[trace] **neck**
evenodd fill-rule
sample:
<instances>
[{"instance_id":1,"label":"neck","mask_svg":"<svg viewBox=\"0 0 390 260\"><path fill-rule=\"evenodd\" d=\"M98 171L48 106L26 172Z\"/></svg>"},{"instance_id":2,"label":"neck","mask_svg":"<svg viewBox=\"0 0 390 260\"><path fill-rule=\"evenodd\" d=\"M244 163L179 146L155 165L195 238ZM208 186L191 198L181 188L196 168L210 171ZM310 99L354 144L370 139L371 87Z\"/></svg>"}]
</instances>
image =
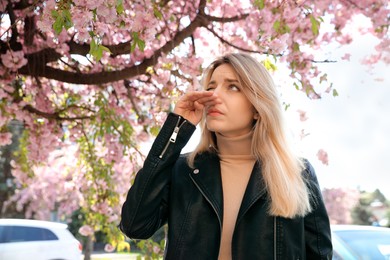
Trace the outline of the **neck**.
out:
<instances>
[{"instance_id":1,"label":"neck","mask_svg":"<svg viewBox=\"0 0 390 260\"><path fill-rule=\"evenodd\" d=\"M218 150L220 155L251 155L251 144L253 135L252 131L248 133L240 136L232 137L227 137L222 135L218 133L216 133L217 142Z\"/></svg>"}]
</instances>

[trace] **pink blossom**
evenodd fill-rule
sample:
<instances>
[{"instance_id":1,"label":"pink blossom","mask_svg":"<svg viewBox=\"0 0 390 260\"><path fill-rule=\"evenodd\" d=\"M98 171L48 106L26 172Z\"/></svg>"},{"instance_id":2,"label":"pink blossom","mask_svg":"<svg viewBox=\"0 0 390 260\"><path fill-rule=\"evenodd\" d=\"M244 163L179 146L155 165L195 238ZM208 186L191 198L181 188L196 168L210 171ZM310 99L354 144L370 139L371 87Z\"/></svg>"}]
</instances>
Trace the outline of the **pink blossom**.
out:
<instances>
[{"instance_id":1,"label":"pink blossom","mask_svg":"<svg viewBox=\"0 0 390 260\"><path fill-rule=\"evenodd\" d=\"M156 254L160 253L161 250L160 247L159 247L155 245L154 247L153 245L153 252Z\"/></svg>"},{"instance_id":2,"label":"pink blossom","mask_svg":"<svg viewBox=\"0 0 390 260\"><path fill-rule=\"evenodd\" d=\"M91 20L93 19L93 14L90 12L85 12L85 10L76 8L73 10L72 17L72 21L74 25L74 27L78 30L87 30L87 25L89 25Z\"/></svg>"},{"instance_id":3,"label":"pink blossom","mask_svg":"<svg viewBox=\"0 0 390 260\"><path fill-rule=\"evenodd\" d=\"M306 115L306 111L301 110L297 110L298 114L299 112L300 121L302 121L302 122L307 120L308 118Z\"/></svg>"},{"instance_id":4,"label":"pink blossom","mask_svg":"<svg viewBox=\"0 0 390 260\"><path fill-rule=\"evenodd\" d=\"M111 223L117 221L119 219L118 215L114 214L116 215L113 215L109 216L108 221L108 223Z\"/></svg>"},{"instance_id":5,"label":"pink blossom","mask_svg":"<svg viewBox=\"0 0 390 260\"><path fill-rule=\"evenodd\" d=\"M345 53L343 57L340 59L350 61L351 54L347 53Z\"/></svg>"},{"instance_id":6,"label":"pink blossom","mask_svg":"<svg viewBox=\"0 0 390 260\"><path fill-rule=\"evenodd\" d=\"M76 36L77 40L81 42L85 42L91 38L89 33L88 31L84 29L80 29L77 33Z\"/></svg>"},{"instance_id":7,"label":"pink blossom","mask_svg":"<svg viewBox=\"0 0 390 260\"><path fill-rule=\"evenodd\" d=\"M327 152L322 149L321 149L317 152L317 156L318 158L323 164L328 165L329 161L328 160L328 156Z\"/></svg>"},{"instance_id":8,"label":"pink blossom","mask_svg":"<svg viewBox=\"0 0 390 260\"><path fill-rule=\"evenodd\" d=\"M84 236L90 236L94 234L94 230L91 226L87 225L83 225L83 226L79 228L79 233Z\"/></svg>"},{"instance_id":9,"label":"pink blossom","mask_svg":"<svg viewBox=\"0 0 390 260\"><path fill-rule=\"evenodd\" d=\"M363 59L362 63L368 65L372 65L376 63L381 59L381 55L379 54L374 54L372 55L367 57Z\"/></svg>"},{"instance_id":10,"label":"pink blossom","mask_svg":"<svg viewBox=\"0 0 390 260\"><path fill-rule=\"evenodd\" d=\"M1 1L0 4L0 12L3 13L5 12L7 6L7 2L5 1Z\"/></svg>"},{"instance_id":11,"label":"pink blossom","mask_svg":"<svg viewBox=\"0 0 390 260\"><path fill-rule=\"evenodd\" d=\"M288 34L284 34L280 37L276 38L269 43L270 48L272 49L273 53L280 53L284 51L286 49L287 45L287 41L289 37L289 35Z\"/></svg>"},{"instance_id":12,"label":"pink blossom","mask_svg":"<svg viewBox=\"0 0 390 260\"><path fill-rule=\"evenodd\" d=\"M359 191L357 189L341 188L327 188L322 191L325 205L330 219L331 224L351 224L352 222L351 211L356 205L359 201L360 195Z\"/></svg>"},{"instance_id":13,"label":"pink blossom","mask_svg":"<svg viewBox=\"0 0 390 260\"><path fill-rule=\"evenodd\" d=\"M12 142L12 134L8 132L6 133L0 133L0 148L1 146L10 145Z\"/></svg>"},{"instance_id":14,"label":"pink blossom","mask_svg":"<svg viewBox=\"0 0 390 260\"><path fill-rule=\"evenodd\" d=\"M7 52L6 53L1 55L2 62L4 66L12 70L13 71L15 71L27 64L28 61L27 60L24 56L24 52L22 51L13 51L7 50Z\"/></svg>"},{"instance_id":15,"label":"pink blossom","mask_svg":"<svg viewBox=\"0 0 390 260\"><path fill-rule=\"evenodd\" d=\"M1 114L2 112L0 109L0 128L8 123L9 119L9 118L6 117Z\"/></svg>"},{"instance_id":16,"label":"pink blossom","mask_svg":"<svg viewBox=\"0 0 390 260\"><path fill-rule=\"evenodd\" d=\"M141 131L137 136L137 140L142 141L140 142L145 142L149 140L150 137L146 131Z\"/></svg>"},{"instance_id":17,"label":"pink blossom","mask_svg":"<svg viewBox=\"0 0 390 260\"><path fill-rule=\"evenodd\" d=\"M109 253L115 251L115 247L110 244L105 244L104 249L104 251L109 252Z\"/></svg>"},{"instance_id":18,"label":"pink blossom","mask_svg":"<svg viewBox=\"0 0 390 260\"><path fill-rule=\"evenodd\" d=\"M88 9L93 10L97 8L101 5L104 5L104 0L95 0L93 1L86 1L85 4Z\"/></svg>"},{"instance_id":19,"label":"pink blossom","mask_svg":"<svg viewBox=\"0 0 390 260\"><path fill-rule=\"evenodd\" d=\"M42 20L44 19L37 21L37 28L41 30L42 32L47 33L52 31L52 21L48 19Z\"/></svg>"},{"instance_id":20,"label":"pink blossom","mask_svg":"<svg viewBox=\"0 0 390 260\"><path fill-rule=\"evenodd\" d=\"M73 27L56 35L53 30L52 10L59 10L58 0L36 1L35 8L14 9L16 19L14 24L9 23L8 11L2 3L0 8L5 14L0 30L3 40L16 50L14 43L22 44L22 51L2 53L0 71L2 82L0 97L6 103L0 122L2 126L14 118L22 122L26 131L28 172L22 172L21 162L16 161L12 164L16 190L8 205L13 205L19 210L25 210L26 217L49 218L51 211L57 211L61 218L66 218L75 210L81 207L89 215L94 214L107 221L103 224L116 226L120 212L120 203L125 200L129 185L143 161L137 149L147 140L146 132L141 134L141 129L148 129L152 126L160 126L165 119L172 97L191 89L198 89L198 79L205 65L213 58L227 52L235 52L239 49L247 49L254 52L275 54L275 62L289 63L292 77L310 98L319 98L314 90L318 81L326 81L326 76L313 61L318 59L317 52L322 46L337 47L351 42L355 32L349 25L355 24L355 17L366 17L357 33L373 34L378 40L375 52L364 61L368 65L382 61L390 63L388 28L389 7L386 0L346 1L325 0L321 1L264 1L264 9L253 8L253 1L223 0L207 1L206 14L224 19L245 14L245 19L224 23L215 21L207 28L213 30L218 37L201 26L183 41L179 36L200 12L197 1L167 1L165 8L152 4L157 1L73 0L70 9ZM92 73L98 74L132 71L129 86L120 81L94 85L75 85L34 75L34 71L45 72L43 65L60 72L47 74L54 76L78 74L79 78L90 77ZM93 142L91 152L97 163L103 162L106 171L95 174L85 159L85 153L77 144L86 134ZM117 46L118 54L104 52L99 62L89 58L88 50L91 34L105 46ZM25 65L27 55L34 57L42 51L47 54L55 51L58 55L40 60L42 67L18 74L13 72ZM145 44L144 52L137 48L133 51L129 51L134 31ZM14 86L15 79L20 80L23 99L13 102ZM28 17L34 17L38 30L29 31L23 22ZM322 22L319 34L314 34L311 16ZM88 116L92 120L55 120L59 117L76 117ZM323 151L317 155L323 162L328 163L327 153ZM128 121L133 129L125 129L117 119ZM102 118L106 115L100 111L112 111L116 117ZM298 115L303 122L307 119L307 114L302 110ZM116 5L121 2L125 9L117 14ZM9 133L2 133L6 144L10 141ZM27 36L31 34L34 44L26 44ZM146 69L137 70L137 65L147 65ZM32 113L30 107L34 108L43 113ZM137 113L149 116L143 120ZM323 91L331 92L332 84ZM329 52L330 58L335 60L334 53ZM117 131L126 131L122 137ZM309 135L302 130L301 137ZM98 102L100 97L104 97L104 102ZM14 4L21 0L7 1ZM48 120L43 117L56 115ZM348 60L348 55L341 59Z\"/></svg>"}]
</instances>

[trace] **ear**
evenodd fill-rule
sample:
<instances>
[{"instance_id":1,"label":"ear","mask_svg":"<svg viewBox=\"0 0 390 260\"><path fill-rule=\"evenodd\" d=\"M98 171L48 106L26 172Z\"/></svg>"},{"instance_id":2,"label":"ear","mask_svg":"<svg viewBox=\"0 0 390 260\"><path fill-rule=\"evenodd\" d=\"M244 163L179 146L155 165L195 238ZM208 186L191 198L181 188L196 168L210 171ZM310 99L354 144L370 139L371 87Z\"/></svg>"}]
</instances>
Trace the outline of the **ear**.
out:
<instances>
[{"instance_id":1,"label":"ear","mask_svg":"<svg viewBox=\"0 0 390 260\"><path fill-rule=\"evenodd\" d=\"M255 112L253 118L256 120L258 120L260 117L259 113L257 112Z\"/></svg>"}]
</instances>

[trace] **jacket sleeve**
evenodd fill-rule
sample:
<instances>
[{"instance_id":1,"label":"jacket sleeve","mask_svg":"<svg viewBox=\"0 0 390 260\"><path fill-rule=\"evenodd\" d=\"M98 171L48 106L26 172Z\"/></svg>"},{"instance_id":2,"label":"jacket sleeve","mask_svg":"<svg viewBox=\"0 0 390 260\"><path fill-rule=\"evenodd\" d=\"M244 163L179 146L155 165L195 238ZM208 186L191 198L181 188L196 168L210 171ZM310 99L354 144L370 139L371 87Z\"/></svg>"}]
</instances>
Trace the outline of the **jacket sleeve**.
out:
<instances>
[{"instance_id":1,"label":"jacket sleeve","mask_svg":"<svg viewBox=\"0 0 390 260\"><path fill-rule=\"evenodd\" d=\"M169 200L169 190L172 170L175 163L179 156L182 149L188 141L195 130L195 126L176 114L170 113L154 142L148 155L144 162L143 166L136 175L134 182L129 191L126 199L122 207L121 217L121 221L119 226L120 230L130 238L141 239L145 239L150 237L163 225L167 222L167 216Z\"/></svg>"},{"instance_id":2,"label":"jacket sleeve","mask_svg":"<svg viewBox=\"0 0 390 260\"><path fill-rule=\"evenodd\" d=\"M306 255L307 259L332 259L333 250L332 246L330 224L327 212L324 203L320 187L314 170L311 164L307 161L305 161L306 169L305 171L306 175L305 175L308 180L308 186L311 193L312 205L312 211L305 217L304 221L305 229L305 233Z\"/></svg>"}]
</instances>

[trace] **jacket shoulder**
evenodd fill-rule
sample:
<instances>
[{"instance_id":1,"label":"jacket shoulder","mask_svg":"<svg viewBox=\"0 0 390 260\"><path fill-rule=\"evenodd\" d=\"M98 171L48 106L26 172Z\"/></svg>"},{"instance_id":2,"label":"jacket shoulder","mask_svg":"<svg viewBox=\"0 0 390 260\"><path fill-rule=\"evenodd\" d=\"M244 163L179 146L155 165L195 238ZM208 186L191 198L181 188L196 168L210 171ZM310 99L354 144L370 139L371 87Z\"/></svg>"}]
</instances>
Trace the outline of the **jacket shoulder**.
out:
<instances>
[{"instance_id":1,"label":"jacket shoulder","mask_svg":"<svg viewBox=\"0 0 390 260\"><path fill-rule=\"evenodd\" d=\"M180 155L177 160L174 167L174 173L177 172L189 170L191 171L195 169L195 168L204 167L206 163L207 164L214 160L218 161L219 159L217 154L210 152L207 151L196 155L194 162L194 167L191 167L188 162L188 158L190 155L190 153L186 153L180 154Z\"/></svg>"},{"instance_id":2,"label":"jacket shoulder","mask_svg":"<svg viewBox=\"0 0 390 260\"><path fill-rule=\"evenodd\" d=\"M317 177L314 168L308 159L304 158L302 160L304 168L303 171L304 178L309 181L313 181L317 182Z\"/></svg>"},{"instance_id":3,"label":"jacket shoulder","mask_svg":"<svg viewBox=\"0 0 390 260\"><path fill-rule=\"evenodd\" d=\"M189 164L188 163L188 159L189 153L184 153L186 154L180 154L180 155L177 160L175 164L175 168L180 168L185 167L190 168Z\"/></svg>"}]
</instances>

